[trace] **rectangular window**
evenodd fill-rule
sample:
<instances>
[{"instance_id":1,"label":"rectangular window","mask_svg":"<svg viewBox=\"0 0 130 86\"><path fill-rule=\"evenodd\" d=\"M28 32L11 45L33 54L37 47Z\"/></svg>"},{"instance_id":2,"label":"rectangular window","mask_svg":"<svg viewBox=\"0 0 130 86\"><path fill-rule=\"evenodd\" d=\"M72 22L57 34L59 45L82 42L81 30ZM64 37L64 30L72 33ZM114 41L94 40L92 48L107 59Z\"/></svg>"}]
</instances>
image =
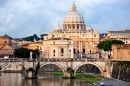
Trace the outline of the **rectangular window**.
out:
<instances>
[{"instance_id":1,"label":"rectangular window","mask_svg":"<svg viewBox=\"0 0 130 86\"><path fill-rule=\"evenodd\" d=\"M53 53L55 53L55 50L53 50Z\"/></svg>"}]
</instances>

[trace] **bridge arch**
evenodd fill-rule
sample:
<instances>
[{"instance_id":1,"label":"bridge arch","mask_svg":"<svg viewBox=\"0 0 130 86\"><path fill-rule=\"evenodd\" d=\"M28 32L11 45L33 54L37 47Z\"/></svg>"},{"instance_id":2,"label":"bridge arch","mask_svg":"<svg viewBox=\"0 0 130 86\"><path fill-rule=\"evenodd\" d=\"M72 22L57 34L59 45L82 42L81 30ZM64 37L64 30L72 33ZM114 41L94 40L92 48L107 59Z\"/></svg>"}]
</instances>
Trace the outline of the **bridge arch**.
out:
<instances>
[{"instance_id":1,"label":"bridge arch","mask_svg":"<svg viewBox=\"0 0 130 86\"><path fill-rule=\"evenodd\" d=\"M14 65L15 65L21 68L22 70L22 68L21 64L17 63L18 62L14 63L10 62L12 63L6 63L2 65L1 71L3 71L8 67L13 64ZM12 70L14 70L13 67L12 68L11 66Z\"/></svg>"},{"instance_id":2,"label":"bridge arch","mask_svg":"<svg viewBox=\"0 0 130 86\"><path fill-rule=\"evenodd\" d=\"M62 71L64 76L65 76L65 71L64 67L59 64L50 62L46 62L48 63L44 63L40 65L40 68L46 65L49 65L50 64L58 66Z\"/></svg>"},{"instance_id":3,"label":"bridge arch","mask_svg":"<svg viewBox=\"0 0 130 86\"><path fill-rule=\"evenodd\" d=\"M103 69L97 64L93 62L84 62L86 63L82 63L77 66L74 70L74 76L75 76L78 69L80 67L81 67L82 65L89 64L96 66L100 71L102 76L103 74Z\"/></svg>"}]
</instances>

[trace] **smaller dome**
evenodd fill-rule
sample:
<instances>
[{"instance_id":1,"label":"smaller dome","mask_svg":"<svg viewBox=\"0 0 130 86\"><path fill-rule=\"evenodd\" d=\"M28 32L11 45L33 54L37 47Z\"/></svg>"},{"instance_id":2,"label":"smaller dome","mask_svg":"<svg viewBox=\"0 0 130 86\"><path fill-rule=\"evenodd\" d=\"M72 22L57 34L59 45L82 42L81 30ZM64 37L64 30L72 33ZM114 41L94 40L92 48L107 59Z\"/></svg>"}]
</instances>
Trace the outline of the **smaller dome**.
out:
<instances>
[{"instance_id":1,"label":"smaller dome","mask_svg":"<svg viewBox=\"0 0 130 86\"><path fill-rule=\"evenodd\" d=\"M59 23L58 26L57 26L55 31L61 32L61 29Z\"/></svg>"},{"instance_id":2,"label":"smaller dome","mask_svg":"<svg viewBox=\"0 0 130 86\"><path fill-rule=\"evenodd\" d=\"M91 26L89 24L87 28L86 29L86 30L91 31L93 30Z\"/></svg>"}]
</instances>

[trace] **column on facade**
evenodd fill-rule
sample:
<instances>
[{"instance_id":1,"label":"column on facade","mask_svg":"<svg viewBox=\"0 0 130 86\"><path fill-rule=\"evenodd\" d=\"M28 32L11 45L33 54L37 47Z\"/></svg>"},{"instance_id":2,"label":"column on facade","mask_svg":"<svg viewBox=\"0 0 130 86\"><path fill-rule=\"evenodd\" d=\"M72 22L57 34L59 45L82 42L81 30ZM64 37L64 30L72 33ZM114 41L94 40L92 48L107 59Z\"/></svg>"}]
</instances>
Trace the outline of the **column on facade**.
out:
<instances>
[{"instance_id":1,"label":"column on facade","mask_svg":"<svg viewBox=\"0 0 130 86\"><path fill-rule=\"evenodd\" d=\"M59 57L59 46L57 46L55 56L58 57Z\"/></svg>"},{"instance_id":2,"label":"column on facade","mask_svg":"<svg viewBox=\"0 0 130 86\"><path fill-rule=\"evenodd\" d=\"M51 59L53 56L53 49L51 45L51 50L50 55Z\"/></svg>"},{"instance_id":3,"label":"column on facade","mask_svg":"<svg viewBox=\"0 0 130 86\"><path fill-rule=\"evenodd\" d=\"M83 26L84 25L80 24L81 28L80 26L81 29L79 30L83 31Z\"/></svg>"},{"instance_id":4,"label":"column on facade","mask_svg":"<svg viewBox=\"0 0 130 86\"><path fill-rule=\"evenodd\" d=\"M79 52L80 52L81 46L80 45L81 45L79 40Z\"/></svg>"},{"instance_id":5,"label":"column on facade","mask_svg":"<svg viewBox=\"0 0 130 86\"><path fill-rule=\"evenodd\" d=\"M65 57L64 55L65 59L68 55L68 53L67 49L68 51L67 47L68 46L64 47L64 53Z\"/></svg>"},{"instance_id":6,"label":"column on facade","mask_svg":"<svg viewBox=\"0 0 130 86\"><path fill-rule=\"evenodd\" d=\"M79 26L79 30L81 31L81 23Z\"/></svg>"},{"instance_id":7,"label":"column on facade","mask_svg":"<svg viewBox=\"0 0 130 86\"><path fill-rule=\"evenodd\" d=\"M68 30L68 24L66 24L66 30Z\"/></svg>"},{"instance_id":8,"label":"column on facade","mask_svg":"<svg viewBox=\"0 0 130 86\"><path fill-rule=\"evenodd\" d=\"M64 31L65 29L65 25L63 23L62 27Z\"/></svg>"},{"instance_id":9,"label":"column on facade","mask_svg":"<svg viewBox=\"0 0 130 86\"><path fill-rule=\"evenodd\" d=\"M73 55L74 51L74 48L73 50L72 46L71 44L70 48L71 46L70 50L71 48L71 57L74 58L74 53Z\"/></svg>"},{"instance_id":10,"label":"column on facade","mask_svg":"<svg viewBox=\"0 0 130 86\"><path fill-rule=\"evenodd\" d=\"M81 49L80 51L81 53L83 48L82 44L82 40L81 43Z\"/></svg>"},{"instance_id":11,"label":"column on facade","mask_svg":"<svg viewBox=\"0 0 130 86\"><path fill-rule=\"evenodd\" d=\"M83 24L83 31L85 31L85 24Z\"/></svg>"},{"instance_id":12,"label":"column on facade","mask_svg":"<svg viewBox=\"0 0 130 86\"><path fill-rule=\"evenodd\" d=\"M64 25L64 29L66 32L67 28L67 25L65 23Z\"/></svg>"},{"instance_id":13,"label":"column on facade","mask_svg":"<svg viewBox=\"0 0 130 86\"><path fill-rule=\"evenodd\" d=\"M72 47L75 48L74 59L75 58L77 57L75 56L77 52L77 41L74 41L74 46L76 47ZM73 50L74 50L74 49L73 49Z\"/></svg>"},{"instance_id":14,"label":"column on facade","mask_svg":"<svg viewBox=\"0 0 130 86\"><path fill-rule=\"evenodd\" d=\"M42 57L45 57L44 46L42 46Z\"/></svg>"},{"instance_id":15,"label":"column on facade","mask_svg":"<svg viewBox=\"0 0 130 86\"><path fill-rule=\"evenodd\" d=\"M77 24L75 24L75 30L77 30Z\"/></svg>"},{"instance_id":16,"label":"column on facade","mask_svg":"<svg viewBox=\"0 0 130 86\"><path fill-rule=\"evenodd\" d=\"M73 29L73 24L71 24L71 32Z\"/></svg>"},{"instance_id":17,"label":"column on facade","mask_svg":"<svg viewBox=\"0 0 130 86\"><path fill-rule=\"evenodd\" d=\"M67 46L67 57L70 56L69 53L70 55L69 50L69 43Z\"/></svg>"},{"instance_id":18,"label":"column on facade","mask_svg":"<svg viewBox=\"0 0 130 86\"><path fill-rule=\"evenodd\" d=\"M84 31L84 24L82 24L82 31Z\"/></svg>"}]
</instances>

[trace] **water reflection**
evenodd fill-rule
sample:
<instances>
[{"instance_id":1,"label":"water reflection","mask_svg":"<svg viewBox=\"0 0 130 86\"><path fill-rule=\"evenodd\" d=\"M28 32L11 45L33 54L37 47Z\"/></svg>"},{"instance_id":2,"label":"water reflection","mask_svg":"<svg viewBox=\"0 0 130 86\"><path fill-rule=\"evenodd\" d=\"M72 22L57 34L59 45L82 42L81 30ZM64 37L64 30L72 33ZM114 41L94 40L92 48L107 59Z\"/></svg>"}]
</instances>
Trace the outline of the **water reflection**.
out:
<instances>
[{"instance_id":1,"label":"water reflection","mask_svg":"<svg viewBox=\"0 0 130 86\"><path fill-rule=\"evenodd\" d=\"M92 84L88 83L85 81L80 80L76 79L75 80L71 79L62 79L62 77L60 76L53 76L52 74L48 73L44 74L46 73L38 75L39 77L39 79L30 80L26 80L24 79L23 78L21 73L1 73L0 76L1 74L0 81L0 86L92 86Z\"/></svg>"}]
</instances>

